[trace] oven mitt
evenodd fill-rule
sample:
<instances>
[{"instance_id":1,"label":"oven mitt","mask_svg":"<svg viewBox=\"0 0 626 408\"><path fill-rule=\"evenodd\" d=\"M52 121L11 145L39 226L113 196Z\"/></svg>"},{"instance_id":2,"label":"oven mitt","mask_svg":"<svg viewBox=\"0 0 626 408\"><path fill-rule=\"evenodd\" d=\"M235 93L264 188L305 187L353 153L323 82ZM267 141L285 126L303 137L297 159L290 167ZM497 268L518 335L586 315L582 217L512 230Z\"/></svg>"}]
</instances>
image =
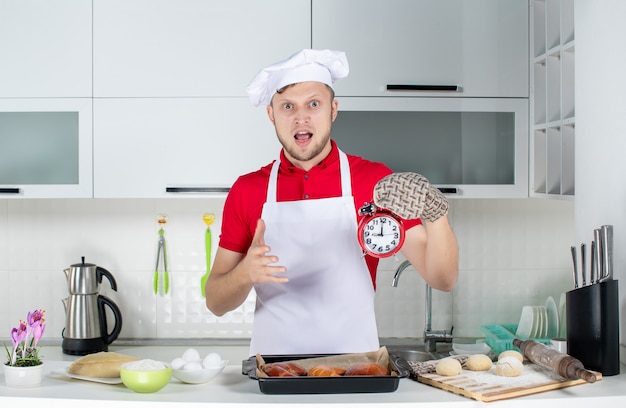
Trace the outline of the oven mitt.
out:
<instances>
[{"instance_id":1,"label":"oven mitt","mask_svg":"<svg viewBox=\"0 0 626 408\"><path fill-rule=\"evenodd\" d=\"M422 362L420 361L407 361L407 362L411 369L410 376L413 379L417 380L419 376L424 374L435 373L437 364L441 360L431 360ZM466 362L469 356L467 355L457 355L449 357L456 359L461 365L464 369L466 366Z\"/></svg>"},{"instance_id":2,"label":"oven mitt","mask_svg":"<svg viewBox=\"0 0 626 408\"><path fill-rule=\"evenodd\" d=\"M417 173L407 172L401 173L394 173L385 177L376 184L374 191L374 204L379 207L385 208L405 219L412 219L421 218L426 220L432 222L447 214L448 210L448 202L444 195L436 188L430 185L429 181L423 176Z\"/></svg>"}]
</instances>

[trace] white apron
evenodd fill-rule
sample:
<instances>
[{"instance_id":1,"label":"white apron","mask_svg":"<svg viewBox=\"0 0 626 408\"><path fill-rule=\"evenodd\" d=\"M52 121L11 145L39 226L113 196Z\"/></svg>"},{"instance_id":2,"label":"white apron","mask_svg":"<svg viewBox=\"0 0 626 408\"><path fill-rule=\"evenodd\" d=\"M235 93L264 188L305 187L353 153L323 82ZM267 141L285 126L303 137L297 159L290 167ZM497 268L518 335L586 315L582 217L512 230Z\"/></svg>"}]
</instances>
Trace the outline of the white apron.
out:
<instances>
[{"instance_id":1,"label":"white apron","mask_svg":"<svg viewBox=\"0 0 626 408\"><path fill-rule=\"evenodd\" d=\"M250 350L250 355L354 353L376 350L379 346L374 309L374 290L370 275L357 240L357 225L350 179L350 171L347 156L340 151L340 161L342 197L284 202L277 202L276 189L280 159L274 163L270 175L266 202L263 208L262 217L266 223L265 243L271 247L271 253L279 257L278 265L286 265L289 283L256 284L255 289L257 297Z\"/></svg>"}]
</instances>

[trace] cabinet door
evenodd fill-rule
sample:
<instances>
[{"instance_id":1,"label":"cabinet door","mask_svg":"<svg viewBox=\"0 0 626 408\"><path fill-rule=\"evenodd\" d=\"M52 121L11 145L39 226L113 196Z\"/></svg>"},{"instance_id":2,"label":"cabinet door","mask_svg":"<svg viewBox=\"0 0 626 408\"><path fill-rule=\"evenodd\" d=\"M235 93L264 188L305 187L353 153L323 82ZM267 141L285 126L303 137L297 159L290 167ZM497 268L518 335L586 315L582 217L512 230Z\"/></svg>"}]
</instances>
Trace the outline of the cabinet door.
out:
<instances>
[{"instance_id":1,"label":"cabinet door","mask_svg":"<svg viewBox=\"0 0 626 408\"><path fill-rule=\"evenodd\" d=\"M48 98L40 99L20 98L14 99L0 98L0 198L51 198L92 197L92 102L90 98Z\"/></svg>"},{"instance_id":2,"label":"cabinet door","mask_svg":"<svg viewBox=\"0 0 626 408\"><path fill-rule=\"evenodd\" d=\"M528 100L524 98L365 98L339 97L339 113L333 127L332 137L345 152L361 156L367 159L385 163L395 172L417 172L427 177L431 183L453 198L523 198L528 196Z\"/></svg>"},{"instance_id":3,"label":"cabinet door","mask_svg":"<svg viewBox=\"0 0 626 408\"><path fill-rule=\"evenodd\" d=\"M258 70L267 65L286 58L300 49L310 47L310 0L267 0L262 2L253 0L94 0L94 96L131 97L246 96L245 88Z\"/></svg>"},{"instance_id":4,"label":"cabinet door","mask_svg":"<svg viewBox=\"0 0 626 408\"><path fill-rule=\"evenodd\" d=\"M528 12L528 0L398 0L376 1L346 0L312 0L313 47L345 50L352 70L347 78L337 83L336 89L338 96L380 96L497 97L528 97ZM387 91L388 85L459 86L458 91L415 91L411 90Z\"/></svg>"},{"instance_id":5,"label":"cabinet door","mask_svg":"<svg viewBox=\"0 0 626 408\"><path fill-rule=\"evenodd\" d=\"M199 191L198 189L217 189L226 192L239 175L258 169L278 157L280 147L273 128L264 109L255 108L244 98L107 98L94 100L94 196L114 198L154 198L181 195L167 194L166 189Z\"/></svg>"},{"instance_id":6,"label":"cabinet door","mask_svg":"<svg viewBox=\"0 0 626 408\"><path fill-rule=\"evenodd\" d=\"M91 97L91 56L92 9L90 1L78 0L20 0L20 1L0 1L0 97Z\"/></svg>"}]
</instances>

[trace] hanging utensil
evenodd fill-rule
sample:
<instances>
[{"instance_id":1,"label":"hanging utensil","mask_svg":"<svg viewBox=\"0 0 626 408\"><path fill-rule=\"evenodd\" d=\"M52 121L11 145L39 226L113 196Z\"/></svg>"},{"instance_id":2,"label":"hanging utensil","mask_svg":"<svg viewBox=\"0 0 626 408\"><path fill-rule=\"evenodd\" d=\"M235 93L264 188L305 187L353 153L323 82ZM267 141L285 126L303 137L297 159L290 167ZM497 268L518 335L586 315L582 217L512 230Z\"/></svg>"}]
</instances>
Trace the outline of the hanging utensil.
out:
<instances>
[{"instance_id":1,"label":"hanging utensil","mask_svg":"<svg viewBox=\"0 0 626 408\"><path fill-rule=\"evenodd\" d=\"M168 295L169 287L169 278L167 260L166 242L164 236L165 231L164 231L163 227L167 222L167 215L161 214L156 218L160 228L158 232L159 235L156 262L154 276L154 292L155 294L159 293L160 285L159 283L160 279L159 265L163 263L163 293Z\"/></svg>"},{"instance_id":2,"label":"hanging utensil","mask_svg":"<svg viewBox=\"0 0 626 408\"><path fill-rule=\"evenodd\" d=\"M202 218L207 226L205 234L205 241L206 263L206 273L202 276L200 284L202 297L206 297L205 290L205 285L208 278L210 274L211 262L212 236L210 226L215 220L215 215L212 213L204 213Z\"/></svg>"}]
</instances>

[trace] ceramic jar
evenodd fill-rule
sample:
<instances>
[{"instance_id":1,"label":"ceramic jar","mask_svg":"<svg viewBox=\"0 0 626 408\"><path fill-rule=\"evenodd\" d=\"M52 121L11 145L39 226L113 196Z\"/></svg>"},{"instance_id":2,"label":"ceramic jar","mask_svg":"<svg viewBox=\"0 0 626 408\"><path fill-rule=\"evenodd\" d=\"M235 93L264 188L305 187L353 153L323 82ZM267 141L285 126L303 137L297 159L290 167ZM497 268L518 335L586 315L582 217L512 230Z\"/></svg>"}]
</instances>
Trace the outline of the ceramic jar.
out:
<instances>
[{"instance_id":1,"label":"ceramic jar","mask_svg":"<svg viewBox=\"0 0 626 408\"><path fill-rule=\"evenodd\" d=\"M16 387L32 387L40 385L43 377L43 363L39 365L27 367L19 367L4 365L4 377L7 386Z\"/></svg>"}]
</instances>

